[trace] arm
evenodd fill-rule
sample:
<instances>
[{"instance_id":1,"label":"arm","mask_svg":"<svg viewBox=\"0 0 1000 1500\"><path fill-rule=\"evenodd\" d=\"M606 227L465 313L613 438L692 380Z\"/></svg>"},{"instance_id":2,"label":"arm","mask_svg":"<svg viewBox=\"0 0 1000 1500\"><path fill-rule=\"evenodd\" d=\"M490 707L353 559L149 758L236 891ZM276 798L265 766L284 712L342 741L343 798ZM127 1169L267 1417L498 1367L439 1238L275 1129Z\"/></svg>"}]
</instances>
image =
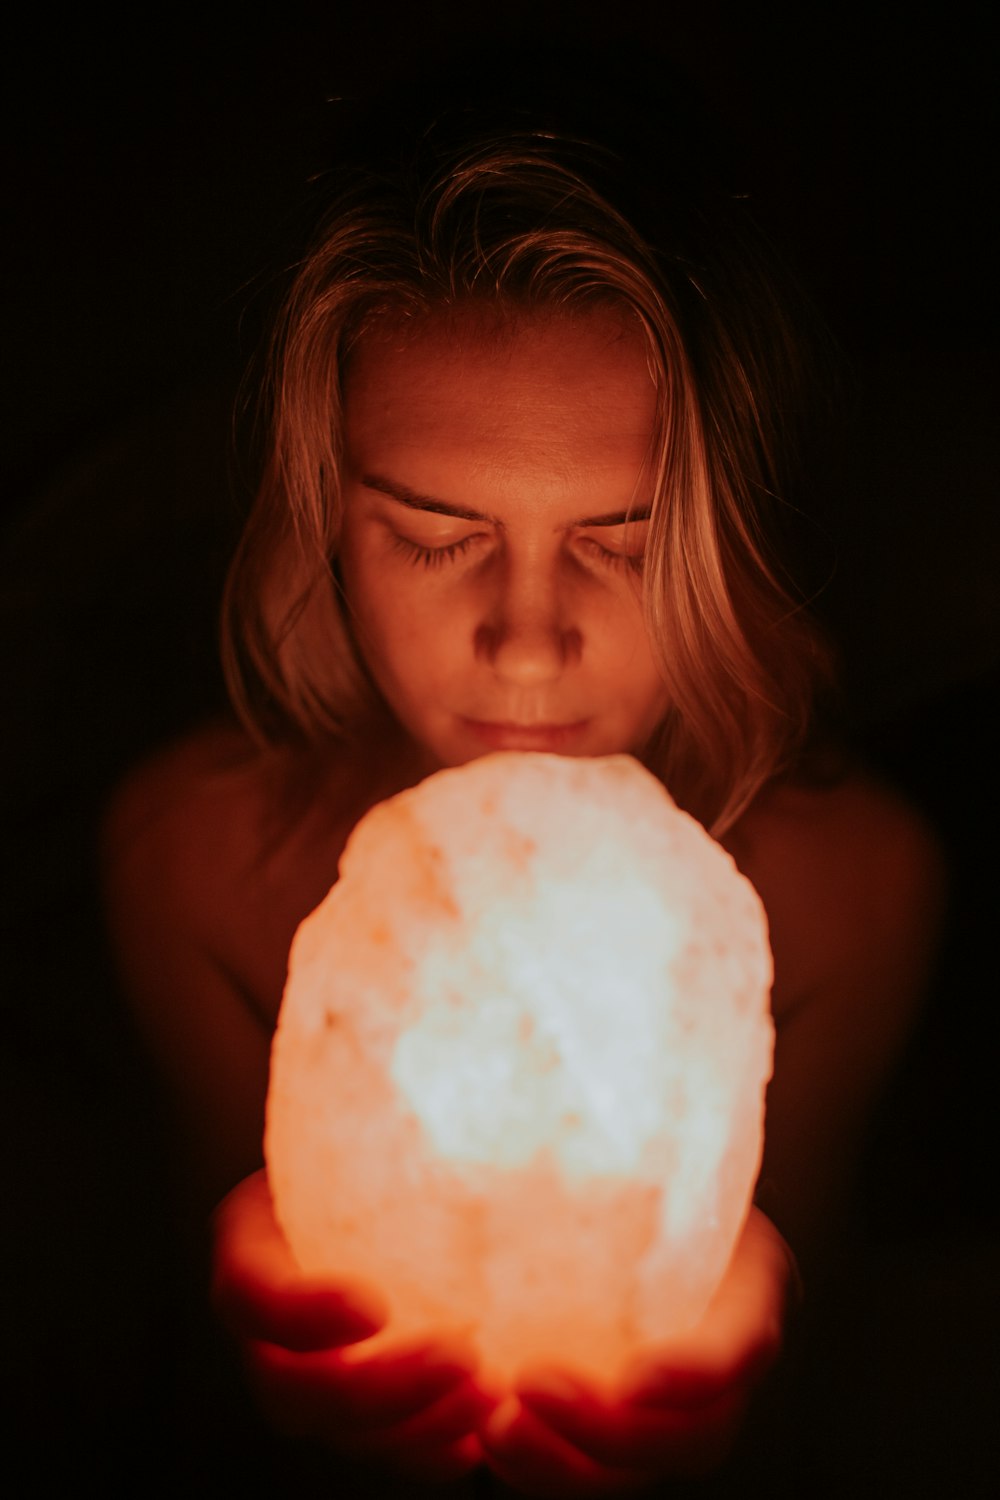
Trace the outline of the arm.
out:
<instances>
[{"instance_id":1,"label":"arm","mask_svg":"<svg viewBox=\"0 0 1000 1500\"><path fill-rule=\"evenodd\" d=\"M190 785L202 767L187 753L157 761L133 774L118 791L104 820L102 858L105 915L124 999L162 1080L181 1178L179 1185L189 1208L205 1213L235 1182L262 1164L263 1115L269 1063L270 1034L232 973L225 936L230 920L224 890L228 868L241 865L227 821L238 810Z\"/></svg>"},{"instance_id":2,"label":"arm","mask_svg":"<svg viewBox=\"0 0 1000 1500\"><path fill-rule=\"evenodd\" d=\"M405 1348L373 1336L387 1316L376 1290L334 1282L316 1283L303 1279L275 1223L262 1164L262 1135L270 1050L269 1005L276 1011L289 936L311 897L300 892L285 912L277 911L272 892L287 882L271 879L252 835L260 820L245 779L209 776L189 748L135 774L117 796L105 822L104 883L108 923L125 996L162 1076L175 1132L183 1207L202 1215L227 1194L212 1218L212 1277L214 1306L239 1346L260 1409L274 1427L406 1474L444 1478L463 1472L481 1459L475 1431L489 1400L475 1383L469 1351L434 1344Z\"/></svg>"},{"instance_id":3,"label":"arm","mask_svg":"<svg viewBox=\"0 0 1000 1500\"><path fill-rule=\"evenodd\" d=\"M768 1091L765 1151L755 1200L791 1242L808 1283L813 1269L821 1270L831 1234L842 1218L873 1110L883 1093L922 1004L940 940L946 901L945 863L933 834L916 814L892 794L869 782L850 783L821 810L813 838L797 841L799 807L783 808L774 845L761 869L760 886L771 923L777 975L774 999L776 1042L774 1073Z\"/></svg>"}]
</instances>

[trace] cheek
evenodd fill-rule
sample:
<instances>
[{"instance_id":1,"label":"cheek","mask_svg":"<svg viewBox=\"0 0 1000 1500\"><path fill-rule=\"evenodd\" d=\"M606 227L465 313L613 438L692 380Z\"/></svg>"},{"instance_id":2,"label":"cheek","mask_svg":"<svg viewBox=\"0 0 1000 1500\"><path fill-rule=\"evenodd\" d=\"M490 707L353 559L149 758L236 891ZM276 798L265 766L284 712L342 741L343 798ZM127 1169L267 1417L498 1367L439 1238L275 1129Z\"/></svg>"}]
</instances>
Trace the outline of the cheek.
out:
<instances>
[{"instance_id":1,"label":"cheek","mask_svg":"<svg viewBox=\"0 0 1000 1500\"><path fill-rule=\"evenodd\" d=\"M610 669L614 662L629 680L658 676L652 644L645 620L640 600L630 595L622 594L592 616L588 633L591 647L599 652Z\"/></svg>"},{"instance_id":2,"label":"cheek","mask_svg":"<svg viewBox=\"0 0 1000 1500\"><path fill-rule=\"evenodd\" d=\"M394 581L380 538L362 526L357 532L345 527L339 554L339 569L348 605L359 631L369 639L383 640L394 631L394 619L400 610L401 591Z\"/></svg>"},{"instance_id":3,"label":"cheek","mask_svg":"<svg viewBox=\"0 0 1000 1500\"><path fill-rule=\"evenodd\" d=\"M418 690L446 672L460 654L466 630L461 610L454 603L441 600L425 579L383 567L366 574L355 600L355 615L360 643L372 667L380 666L402 683Z\"/></svg>"},{"instance_id":4,"label":"cheek","mask_svg":"<svg viewBox=\"0 0 1000 1500\"><path fill-rule=\"evenodd\" d=\"M616 657L618 691L625 700L631 702L635 710L658 719L665 713L668 705L667 687L641 610L637 606L627 628L623 629L618 639ZM612 665L609 661L608 671L612 672Z\"/></svg>"}]
</instances>

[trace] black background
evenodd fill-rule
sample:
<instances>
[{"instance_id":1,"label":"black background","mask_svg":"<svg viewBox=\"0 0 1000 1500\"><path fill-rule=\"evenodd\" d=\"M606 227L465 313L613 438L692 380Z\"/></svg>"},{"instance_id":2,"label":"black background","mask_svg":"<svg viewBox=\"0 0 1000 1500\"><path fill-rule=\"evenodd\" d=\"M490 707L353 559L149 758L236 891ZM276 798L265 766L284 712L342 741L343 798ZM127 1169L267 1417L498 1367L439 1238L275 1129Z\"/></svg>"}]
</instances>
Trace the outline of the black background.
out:
<instances>
[{"instance_id":1,"label":"black background","mask_svg":"<svg viewBox=\"0 0 1000 1500\"><path fill-rule=\"evenodd\" d=\"M230 7L41 15L8 54L7 193L11 228L5 243L3 496L15 514L102 441L113 441L192 386L230 383L256 346L282 269L293 254L313 203L310 180L328 166L337 136L337 99L398 78L408 83L476 41L589 44L621 58L635 49L688 73L729 139L736 187L749 194L761 223L793 258L853 364L860 387L874 445L845 494L838 539L846 634L864 699L883 709L995 666L1000 612L992 579L1000 543L991 483L996 303L991 189L996 55L987 38L985 6L784 6L554 3L481 11L458 3L273 7L250 16Z\"/></svg>"},{"instance_id":2,"label":"black background","mask_svg":"<svg viewBox=\"0 0 1000 1500\"><path fill-rule=\"evenodd\" d=\"M106 983L93 888L92 833L103 795L131 759L214 702L214 599L248 481L229 444L231 406L336 139L336 98L418 75L474 42L575 42L662 58L691 77L730 140L735 174L765 227L794 259L847 356L856 398L828 609L844 643L861 744L930 816L953 863L955 900L940 973L925 1018L873 1137L860 1209L868 1268L839 1355L859 1376L838 1385L816 1451L853 1423L838 1460L794 1493L983 1494L998 1473L986 1392L996 1384L996 1131L991 1033L996 1004L996 692L1000 637L1000 536L993 456L996 433L995 55L982 7L615 4L429 5L234 7L23 13L6 50L3 499L5 928L4 1099L8 1107L9 1401L41 1485L57 1452L90 1471L156 1490L149 1458L177 1427L205 1423L203 1402L178 1398L177 1353L165 1331L180 1314L168 1264L187 1255L166 1224L158 1128L147 1101L152 1088ZM214 1432L186 1444L219 1460Z\"/></svg>"},{"instance_id":3,"label":"black background","mask_svg":"<svg viewBox=\"0 0 1000 1500\"><path fill-rule=\"evenodd\" d=\"M324 102L397 77L409 81L475 42L582 42L624 57L634 48L687 70L719 116L764 224L794 251L833 323L853 349L988 353L995 294L985 217L990 209L995 52L987 40L986 6L812 6L807 10L709 0L699 5L511 3L488 14L454 1L422 6L294 5L241 14L242 7L154 8L123 15L92 9L73 15L42 10L7 47L7 198L5 349L10 385L5 397L4 474L17 490L35 485L83 443L239 344L238 332L302 203L306 179L327 164L336 108Z\"/></svg>"}]
</instances>

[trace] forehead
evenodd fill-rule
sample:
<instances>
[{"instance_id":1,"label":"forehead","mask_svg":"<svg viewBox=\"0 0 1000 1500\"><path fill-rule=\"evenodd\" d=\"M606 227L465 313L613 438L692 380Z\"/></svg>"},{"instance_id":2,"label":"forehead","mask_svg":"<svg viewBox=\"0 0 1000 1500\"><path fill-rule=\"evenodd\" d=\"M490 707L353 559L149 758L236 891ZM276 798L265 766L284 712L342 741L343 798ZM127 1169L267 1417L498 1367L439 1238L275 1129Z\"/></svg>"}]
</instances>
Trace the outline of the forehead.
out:
<instances>
[{"instance_id":1,"label":"forehead","mask_svg":"<svg viewBox=\"0 0 1000 1500\"><path fill-rule=\"evenodd\" d=\"M634 473L648 455L657 400L641 329L622 312L604 308L577 312L515 313L470 307L428 313L415 322L385 321L365 334L353 354L344 384L348 446L359 462L373 462L377 453L390 458L434 451L516 469L539 465L625 465Z\"/></svg>"}]
</instances>

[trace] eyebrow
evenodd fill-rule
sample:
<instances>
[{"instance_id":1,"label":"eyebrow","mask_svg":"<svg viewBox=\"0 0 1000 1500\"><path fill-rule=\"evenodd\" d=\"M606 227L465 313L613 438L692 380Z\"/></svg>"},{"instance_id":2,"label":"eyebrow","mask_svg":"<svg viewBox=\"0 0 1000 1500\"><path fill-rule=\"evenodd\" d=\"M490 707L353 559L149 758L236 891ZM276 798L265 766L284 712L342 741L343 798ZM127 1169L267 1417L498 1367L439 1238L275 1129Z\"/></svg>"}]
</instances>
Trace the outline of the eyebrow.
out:
<instances>
[{"instance_id":1,"label":"eyebrow","mask_svg":"<svg viewBox=\"0 0 1000 1500\"><path fill-rule=\"evenodd\" d=\"M406 485L379 475L361 475L361 483L364 487L378 492L408 508L468 521L481 522L502 526L503 522L494 516L452 504L414 490ZM610 527L648 520L651 513L649 506L624 512L618 511L579 519L574 524L579 527Z\"/></svg>"}]
</instances>

